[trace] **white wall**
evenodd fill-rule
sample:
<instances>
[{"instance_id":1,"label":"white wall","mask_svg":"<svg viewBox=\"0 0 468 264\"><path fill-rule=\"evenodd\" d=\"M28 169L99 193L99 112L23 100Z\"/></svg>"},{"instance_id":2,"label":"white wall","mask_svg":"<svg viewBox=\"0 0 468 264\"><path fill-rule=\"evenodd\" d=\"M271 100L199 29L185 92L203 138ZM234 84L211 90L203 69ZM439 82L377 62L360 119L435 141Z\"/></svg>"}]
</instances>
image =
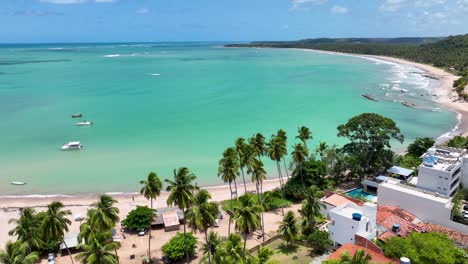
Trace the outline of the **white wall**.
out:
<instances>
[{"instance_id":1,"label":"white wall","mask_svg":"<svg viewBox=\"0 0 468 264\"><path fill-rule=\"evenodd\" d=\"M431 200L432 195L428 194L419 194L416 190L406 191L404 187L388 183L381 183L379 187L378 204L384 205L397 206L415 215L423 221L430 222L451 228L461 232L468 233L468 226L451 221L450 216L452 205L449 199L435 198Z\"/></svg>"},{"instance_id":2,"label":"white wall","mask_svg":"<svg viewBox=\"0 0 468 264\"><path fill-rule=\"evenodd\" d=\"M452 177L451 173L444 171L437 170L433 168L422 166L419 166L417 187L423 189L431 191L440 193L444 195L448 195L450 190L451 177Z\"/></svg>"},{"instance_id":3,"label":"white wall","mask_svg":"<svg viewBox=\"0 0 468 264\"><path fill-rule=\"evenodd\" d=\"M461 180L462 185L463 183L464 188L468 188L468 157L464 157L463 162L462 173Z\"/></svg>"},{"instance_id":4,"label":"white wall","mask_svg":"<svg viewBox=\"0 0 468 264\"><path fill-rule=\"evenodd\" d=\"M354 238L355 234L360 230L360 225L365 224L362 220L360 221L356 221L346 217L330 212L330 217L335 224L329 224L328 229L329 235L331 240L342 245L346 243L350 243L354 244ZM365 225L364 228L365 231Z\"/></svg>"}]
</instances>

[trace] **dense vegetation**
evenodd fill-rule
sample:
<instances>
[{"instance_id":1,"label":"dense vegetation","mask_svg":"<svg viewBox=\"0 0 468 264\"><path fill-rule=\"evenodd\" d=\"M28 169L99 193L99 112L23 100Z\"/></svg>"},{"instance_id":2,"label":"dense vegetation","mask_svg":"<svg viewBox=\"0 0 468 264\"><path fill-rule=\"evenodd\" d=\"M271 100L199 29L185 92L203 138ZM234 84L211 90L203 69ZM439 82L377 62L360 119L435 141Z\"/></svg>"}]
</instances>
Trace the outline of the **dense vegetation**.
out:
<instances>
[{"instance_id":1,"label":"dense vegetation","mask_svg":"<svg viewBox=\"0 0 468 264\"><path fill-rule=\"evenodd\" d=\"M422 161L420 157L431 147L435 144L435 140L427 137L421 138L416 138L414 142L410 144L407 148L407 152L403 155L397 156L396 162L399 166L410 169L416 169L420 165Z\"/></svg>"},{"instance_id":2,"label":"dense vegetation","mask_svg":"<svg viewBox=\"0 0 468 264\"><path fill-rule=\"evenodd\" d=\"M135 231L140 231L141 229L145 229L149 228L152 220L154 218L155 210L150 208L146 206L137 206L134 210L130 211L127 216L122 222L123 225L127 227L127 229Z\"/></svg>"},{"instance_id":3,"label":"dense vegetation","mask_svg":"<svg viewBox=\"0 0 468 264\"><path fill-rule=\"evenodd\" d=\"M172 260L175 261L179 261L183 259L187 250L189 253L189 255L194 255L197 243L197 238L193 236L191 232L184 234L178 233L173 237L167 243L162 246L162 252Z\"/></svg>"},{"instance_id":4,"label":"dense vegetation","mask_svg":"<svg viewBox=\"0 0 468 264\"><path fill-rule=\"evenodd\" d=\"M464 149L467 149L468 147L468 137L460 136L460 135L454 137L447 142L447 146L452 147Z\"/></svg>"}]
</instances>

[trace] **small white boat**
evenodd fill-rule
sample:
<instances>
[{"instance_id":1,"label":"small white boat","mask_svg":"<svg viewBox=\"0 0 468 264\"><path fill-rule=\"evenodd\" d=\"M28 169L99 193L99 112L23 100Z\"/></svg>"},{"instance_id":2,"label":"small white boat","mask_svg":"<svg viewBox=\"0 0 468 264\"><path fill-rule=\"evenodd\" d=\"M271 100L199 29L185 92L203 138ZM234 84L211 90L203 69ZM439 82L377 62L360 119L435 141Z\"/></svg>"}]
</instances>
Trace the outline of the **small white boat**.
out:
<instances>
[{"instance_id":1,"label":"small white boat","mask_svg":"<svg viewBox=\"0 0 468 264\"><path fill-rule=\"evenodd\" d=\"M93 125L93 122L87 121L80 121L82 122L77 122L76 125L79 126L88 126Z\"/></svg>"},{"instance_id":2,"label":"small white boat","mask_svg":"<svg viewBox=\"0 0 468 264\"><path fill-rule=\"evenodd\" d=\"M78 150L82 148L82 146L79 141L75 141L77 142L72 142L64 143L66 144L62 145L61 150L65 151L68 150Z\"/></svg>"},{"instance_id":3,"label":"small white boat","mask_svg":"<svg viewBox=\"0 0 468 264\"><path fill-rule=\"evenodd\" d=\"M27 183L23 182L14 181L10 183L13 185L24 185Z\"/></svg>"}]
</instances>

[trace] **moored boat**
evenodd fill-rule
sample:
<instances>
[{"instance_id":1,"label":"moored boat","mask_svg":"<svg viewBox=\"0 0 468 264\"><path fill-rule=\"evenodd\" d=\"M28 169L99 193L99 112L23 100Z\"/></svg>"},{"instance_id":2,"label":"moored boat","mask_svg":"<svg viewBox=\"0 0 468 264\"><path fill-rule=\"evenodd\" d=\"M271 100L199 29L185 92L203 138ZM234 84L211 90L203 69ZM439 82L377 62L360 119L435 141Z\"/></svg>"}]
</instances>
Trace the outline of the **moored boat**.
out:
<instances>
[{"instance_id":1,"label":"moored boat","mask_svg":"<svg viewBox=\"0 0 468 264\"><path fill-rule=\"evenodd\" d=\"M76 142L69 142L62 145L61 150L78 150L82 148L82 146L79 141L74 141Z\"/></svg>"},{"instance_id":2,"label":"moored boat","mask_svg":"<svg viewBox=\"0 0 468 264\"><path fill-rule=\"evenodd\" d=\"M374 97L370 94L361 94L361 96L369 100L371 100L376 102L380 101Z\"/></svg>"},{"instance_id":3,"label":"moored boat","mask_svg":"<svg viewBox=\"0 0 468 264\"><path fill-rule=\"evenodd\" d=\"M26 183L25 182L13 181L10 183L13 185L25 185Z\"/></svg>"},{"instance_id":4,"label":"moored boat","mask_svg":"<svg viewBox=\"0 0 468 264\"><path fill-rule=\"evenodd\" d=\"M78 126L88 126L93 125L93 122L87 121L82 121L75 124Z\"/></svg>"},{"instance_id":5,"label":"moored boat","mask_svg":"<svg viewBox=\"0 0 468 264\"><path fill-rule=\"evenodd\" d=\"M408 102L406 101L402 101L401 104L407 107L414 108L417 106L413 103Z\"/></svg>"},{"instance_id":6,"label":"moored boat","mask_svg":"<svg viewBox=\"0 0 468 264\"><path fill-rule=\"evenodd\" d=\"M82 114L80 113L74 113L76 114L72 114L72 118L81 118L82 116Z\"/></svg>"}]
</instances>

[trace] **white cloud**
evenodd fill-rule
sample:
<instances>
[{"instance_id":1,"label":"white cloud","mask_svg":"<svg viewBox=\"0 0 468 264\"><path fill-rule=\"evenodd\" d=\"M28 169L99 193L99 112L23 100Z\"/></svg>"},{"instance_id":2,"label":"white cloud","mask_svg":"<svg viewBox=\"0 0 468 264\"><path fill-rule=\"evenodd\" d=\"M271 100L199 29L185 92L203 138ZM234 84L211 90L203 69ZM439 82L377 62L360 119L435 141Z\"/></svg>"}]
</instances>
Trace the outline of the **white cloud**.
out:
<instances>
[{"instance_id":1,"label":"white cloud","mask_svg":"<svg viewBox=\"0 0 468 264\"><path fill-rule=\"evenodd\" d=\"M40 0L38 1L43 3L58 4L79 4L88 2L103 3L112 3L116 1L117 0Z\"/></svg>"},{"instance_id":2,"label":"white cloud","mask_svg":"<svg viewBox=\"0 0 468 264\"><path fill-rule=\"evenodd\" d=\"M318 5L326 3L329 0L292 0L292 5L291 10L298 9L300 9L304 7L304 6L311 5Z\"/></svg>"},{"instance_id":3,"label":"white cloud","mask_svg":"<svg viewBox=\"0 0 468 264\"><path fill-rule=\"evenodd\" d=\"M446 3L446 0L418 0L414 2L414 6L417 7L430 7L436 5L441 5Z\"/></svg>"},{"instance_id":4,"label":"white cloud","mask_svg":"<svg viewBox=\"0 0 468 264\"><path fill-rule=\"evenodd\" d=\"M457 2L457 6L460 8L464 9L468 9L468 0L458 0Z\"/></svg>"},{"instance_id":5,"label":"white cloud","mask_svg":"<svg viewBox=\"0 0 468 264\"><path fill-rule=\"evenodd\" d=\"M407 5L407 1L405 0L385 0L380 7L380 9L384 11L393 12L397 11Z\"/></svg>"},{"instance_id":6,"label":"white cloud","mask_svg":"<svg viewBox=\"0 0 468 264\"><path fill-rule=\"evenodd\" d=\"M139 14L145 14L149 13L149 9L145 8L140 8L136 10L136 13Z\"/></svg>"},{"instance_id":7,"label":"white cloud","mask_svg":"<svg viewBox=\"0 0 468 264\"><path fill-rule=\"evenodd\" d=\"M349 12L349 9L346 7L338 5L334 5L331 9L331 12L337 14L345 14Z\"/></svg>"}]
</instances>

